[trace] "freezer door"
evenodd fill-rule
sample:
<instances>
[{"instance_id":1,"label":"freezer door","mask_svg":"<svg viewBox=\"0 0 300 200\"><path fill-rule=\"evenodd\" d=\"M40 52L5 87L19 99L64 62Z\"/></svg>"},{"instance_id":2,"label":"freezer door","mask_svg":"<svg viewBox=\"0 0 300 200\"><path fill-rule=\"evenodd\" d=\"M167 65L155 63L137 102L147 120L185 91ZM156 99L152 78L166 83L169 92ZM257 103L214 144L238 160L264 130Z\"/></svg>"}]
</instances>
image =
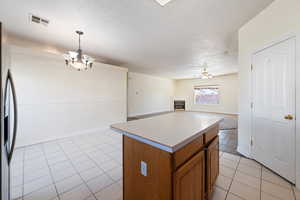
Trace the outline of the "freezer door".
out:
<instances>
[{"instance_id":1,"label":"freezer door","mask_svg":"<svg viewBox=\"0 0 300 200\"><path fill-rule=\"evenodd\" d=\"M2 25L0 21L0 77L1 79L0 84L1 88L0 109L1 114L0 117L1 121L0 125L1 125L0 129L1 135L0 139L1 157L0 173L1 183L1 194L0 196L1 200L10 200L10 177L9 156L9 152L7 148L8 144L10 147L10 143L9 134L8 133L5 137L6 130L7 132L9 128L8 126L3 126L6 124L4 123L5 111L4 107L5 101L4 97L5 93L5 86L7 79L7 75L10 64L10 56L6 36L3 29L3 23Z\"/></svg>"}]
</instances>

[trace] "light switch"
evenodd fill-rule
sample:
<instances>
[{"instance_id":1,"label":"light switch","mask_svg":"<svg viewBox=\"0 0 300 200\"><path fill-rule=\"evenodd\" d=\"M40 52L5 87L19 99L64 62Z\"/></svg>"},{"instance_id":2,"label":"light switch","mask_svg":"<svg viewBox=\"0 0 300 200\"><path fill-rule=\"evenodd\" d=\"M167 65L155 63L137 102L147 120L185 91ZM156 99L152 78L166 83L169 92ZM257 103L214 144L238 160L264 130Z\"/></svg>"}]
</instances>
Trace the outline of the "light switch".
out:
<instances>
[{"instance_id":1,"label":"light switch","mask_svg":"<svg viewBox=\"0 0 300 200\"><path fill-rule=\"evenodd\" d=\"M147 176L147 163L143 161L141 161L141 173L143 176Z\"/></svg>"}]
</instances>

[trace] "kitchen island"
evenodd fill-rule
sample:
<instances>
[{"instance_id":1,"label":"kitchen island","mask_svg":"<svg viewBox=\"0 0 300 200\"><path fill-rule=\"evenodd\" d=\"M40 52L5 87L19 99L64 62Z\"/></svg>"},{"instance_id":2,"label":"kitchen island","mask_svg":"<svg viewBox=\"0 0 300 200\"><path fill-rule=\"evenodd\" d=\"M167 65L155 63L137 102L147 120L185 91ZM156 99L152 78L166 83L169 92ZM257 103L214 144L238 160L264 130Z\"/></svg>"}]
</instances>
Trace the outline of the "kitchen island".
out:
<instances>
[{"instance_id":1,"label":"kitchen island","mask_svg":"<svg viewBox=\"0 0 300 200\"><path fill-rule=\"evenodd\" d=\"M218 140L219 124L222 118L209 116L205 116L200 113L192 112L175 112L150 118L111 125L112 128L123 134L123 200L202 200L211 198L214 184L219 173L219 142Z\"/></svg>"}]
</instances>

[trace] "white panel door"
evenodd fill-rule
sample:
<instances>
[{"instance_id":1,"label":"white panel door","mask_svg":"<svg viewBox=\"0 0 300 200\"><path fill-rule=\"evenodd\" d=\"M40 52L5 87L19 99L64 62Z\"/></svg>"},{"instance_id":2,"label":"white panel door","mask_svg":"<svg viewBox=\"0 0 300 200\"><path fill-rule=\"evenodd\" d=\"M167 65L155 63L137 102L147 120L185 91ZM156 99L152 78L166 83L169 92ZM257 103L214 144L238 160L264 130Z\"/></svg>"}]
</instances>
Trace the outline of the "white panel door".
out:
<instances>
[{"instance_id":1,"label":"white panel door","mask_svg":"<svg viewBox=\"0 0 300 200\"><path fill-rule=\"evenodd\" d=\"M295 183L295 62L296 38L292 38L276 44L253 55L252 86L252 99L253 103L252 116L252 137L253 142L252 149L252 155L254 159L263 164L291 182Z\"/></svg>"}]
</instances>

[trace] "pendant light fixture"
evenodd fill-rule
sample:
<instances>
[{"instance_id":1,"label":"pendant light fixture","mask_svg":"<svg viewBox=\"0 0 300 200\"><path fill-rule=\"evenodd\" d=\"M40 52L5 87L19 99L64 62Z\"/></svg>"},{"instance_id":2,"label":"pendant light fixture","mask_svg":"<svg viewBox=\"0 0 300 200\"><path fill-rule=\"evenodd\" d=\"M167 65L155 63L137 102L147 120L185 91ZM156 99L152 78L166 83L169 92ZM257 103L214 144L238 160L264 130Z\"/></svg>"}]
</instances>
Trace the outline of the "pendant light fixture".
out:
<instances>
[{"instance_id":1,"label":"pendant light fixture","mask_svg":"<svg viewBox=\"0 0 300 200\"><path fill-rule=\"evenodd\" d=\"M64 58L67 66L72 67L79 71L84 71L92 68L92 67L94 60L93 58L87 55L84 55L81 48L81 37L84 33L81 31L76 31L76 35L77 33L79 37L79 47L77 51L70 51L66 54L63 55Z\"/></svg>"}]
</instances>

